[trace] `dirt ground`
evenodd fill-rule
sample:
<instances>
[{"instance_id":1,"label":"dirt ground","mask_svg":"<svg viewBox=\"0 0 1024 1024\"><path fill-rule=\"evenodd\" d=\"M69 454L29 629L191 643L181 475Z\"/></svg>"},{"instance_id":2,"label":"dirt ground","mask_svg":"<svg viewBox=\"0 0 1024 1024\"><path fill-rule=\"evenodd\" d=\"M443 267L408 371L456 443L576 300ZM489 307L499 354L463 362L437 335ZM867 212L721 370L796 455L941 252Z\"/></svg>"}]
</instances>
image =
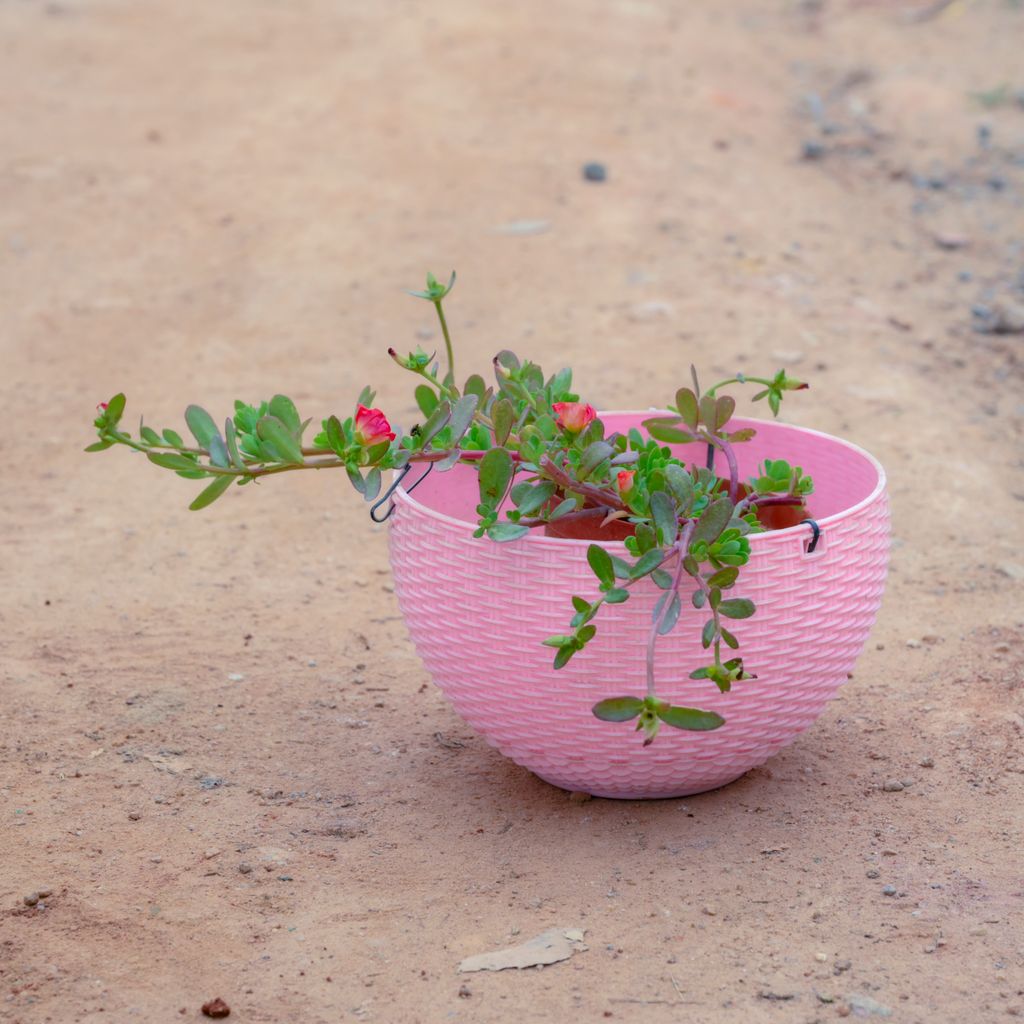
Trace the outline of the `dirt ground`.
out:
<instances>
[{"instance_id":1,"label":"dirt ground","mask_svg":"<svg viewBox=\"0 0 1024 1024\"><path fill-rule=\"evenodd\" d=\"M3 304L0 656L0 1019L19 1023L201 1020L200 1004L221 996L241 1022L815 1022L850 1016L929 1024L1024 1016L1021 472L1024 190L1024 9L1005 0L924 4L838 0L420 2L0 0L0 294ZM202 514L185 509L197 488L119 452L85 456L94 404L121 389L153 425L178 425L188 400L227 414L232 400L289 392L308 416L347 410L363 383L379 382L382 407L411 414L408 384L384 350L431 344L429 308L401 292L455 266L461 276L449 310L463 365L482 369L501 346L576 368L578 383L598 408L646 406L670 397L694 361L708 373L788 368L814 384L783 410L789 420L846 436L878 455L890 473L895 545L887 599L855 675L819 723L782 754L726 789L679 802L575 802L499 756L455 717L415 659L389 582L385 536L342 480L314 474L236 492ZM546 969L459 976L461 958L512 944L554 927L585 929L587 950ZM582 164L604 162L606 182L584 181Z\"/></svg>"}]
</instances>

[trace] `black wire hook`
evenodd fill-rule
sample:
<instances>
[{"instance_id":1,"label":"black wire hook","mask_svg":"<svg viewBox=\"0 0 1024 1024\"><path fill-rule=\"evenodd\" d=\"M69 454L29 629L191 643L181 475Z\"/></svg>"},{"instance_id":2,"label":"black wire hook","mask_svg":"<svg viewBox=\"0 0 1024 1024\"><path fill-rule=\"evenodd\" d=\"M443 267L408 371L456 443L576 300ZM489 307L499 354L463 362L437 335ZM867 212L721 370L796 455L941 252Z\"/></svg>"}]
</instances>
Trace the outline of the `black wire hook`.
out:
<instances>
[{"instance_id":1,"label":"black wire hook","mask_svg":"<svg viewBox=\"0 0 1024 1024\"><path fill-rule=\"evenodd\" d=\"M377 515L378 510L391 499L394 493L403 482L405 478L411 470L413 464L409 463L401 471L392 484L376 503L372 505L369 514L373 522L380 524L386 522L394 512L395 507L392 502L386 513L382 516ZM406 489L406 494L410 493L423 482L433 469L435 462L429 462L426 469L419 479Z\"/></svg>"},{"instance_id":2,"label":"black wire hook","mask_svg":"<svg viewBox=\"0 0 1024 1024\"><path fill-rule=\"evenodd\" d=\"M812 531L812 538L806 550L808 554L813 553L817 545L821 535L821 529L815 520L809 518L801 521L801 525L806 524L810 526Z\"/></svg>"}]
</instances>

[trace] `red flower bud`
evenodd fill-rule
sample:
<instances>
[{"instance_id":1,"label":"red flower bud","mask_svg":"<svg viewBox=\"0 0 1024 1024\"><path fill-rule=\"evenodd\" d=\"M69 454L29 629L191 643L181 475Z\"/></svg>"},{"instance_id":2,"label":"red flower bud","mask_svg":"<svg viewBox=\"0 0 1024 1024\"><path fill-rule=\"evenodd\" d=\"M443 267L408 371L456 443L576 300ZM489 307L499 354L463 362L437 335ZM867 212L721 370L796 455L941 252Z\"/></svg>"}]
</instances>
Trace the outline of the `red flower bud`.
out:
<instances>
[{"instance_id":1,"label":"red flower bud","mask_svg":"<svg viewBox=\"0 0 1024 1024\"><path fill-rule=\"evenodd\" d=\"M627 470L620 470L617 475L617 483L620 493L625 493L632 489L635 475L635 471Z\"/></svg>"},{"instance_id":2,"label":"red flower bud","mask_svg":"<svg viewBox=\"0 0 1024 1024\"><path fill-rule=\"evenodd\" d=\"M355 415L354 428L355 437L358 443L365 447L371 447L386 441L394 440L396 435L391 429L389 422L381 410L377 409L370 409L360 404Z\"/></svg>"},{"instance_id":3,"label":"red flower bud","mask_svg":"<svg viewBox=\"0 0 1024 1024\"><path fill-rule=\"evenodd\" d=\"M108 408L108 402L101 402L96 406L96 410L99 415L105 413Z\"/></svg>"},{"instance_id":4,"label":"red flower bud","mask_svg":"<svg viewBox=\"0 0 1024 1024\"><path fill-rule=\"evenodd\" d=\"M556 415L557 424L568 432L574 434L578 434L588 426L596 417L596 412L590 404L581 403L560 402L552 404L552 408Z\"/></svg>"}]
</instances>

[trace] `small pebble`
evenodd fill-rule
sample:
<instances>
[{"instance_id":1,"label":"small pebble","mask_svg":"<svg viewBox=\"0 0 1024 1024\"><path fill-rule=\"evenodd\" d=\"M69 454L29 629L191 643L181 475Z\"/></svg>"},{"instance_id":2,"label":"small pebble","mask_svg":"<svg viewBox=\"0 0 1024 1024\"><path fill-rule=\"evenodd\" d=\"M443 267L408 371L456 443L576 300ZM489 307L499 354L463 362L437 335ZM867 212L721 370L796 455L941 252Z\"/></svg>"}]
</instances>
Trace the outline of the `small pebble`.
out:
<instances>
[{"instance_id":1,"label":"small pebble","mask_svg":"<svg viewBox=\"0 0 1024 1024\"><path fill-rule=\"evenodd\" d=\"M32 892L23 897L23 903L27 906L31 907L37 905L40 899L40 894L37 892Z\"/></svg>"},{"instance_id":2,"label":"small pebble","mask_svg":"<svg viewBox=\"0 0 1024 1024\"><path fill-rule=\"evenodd\" d=\"M607 169L605 165L599 162L587 162L582 169L582 174L584 179L591 182L604 182L607 178Z\"/></svg>"},{"instance_id":3,"label":"small pebble","mask_svg":"<svg viewBox=\"0 0 1024 1024\"><path fill-rule=\"evenodd\" d=\"M133 821L137 821L142 818L142 814L139 812L129 812L127 816L129 820Z\"/></svg>"},{"instance_id":4,"label":"small pebble","mask_svg":"<svg viewBox=\"0 0 1024 1024\"><path fill-rule=\"evenodd\" d=\"M918 649L922 647L922 642L917 639L909 639L905 642L907 647L913 649Z\"/></svg>"},{"instance_id":5,"label":"small pebble","mask_svg":"<svg viewBox=\"0 0 1024 1024\"><path fill-rule=\"evenodd\" d=\"M866 870L866 877L870 879L876 879L880 877L880 870L873 868Z\"/></svg>"},{"instance_id":6,"label":"small pebble","mask_svg":"<svg viewBox=\"0 0 1024 1024\"><path fill-rule=\"evenodd\" d=\"M244 680L245 678L244 674L235 672L228 675L228 680L234 682L239 682Z\"/></svg>"},{"instance_id":7,"label":"small pebble","mask_svg":"<svg viewBox=\"0 0 1024 1024\"><path fill-rule=\"evenodd\" d=\"M834 972L837 974L843 973L849 971L852 967L852 960L847 959L836 961L834 968Z\"/></svg>"},{"instance_id":8,"label":"small pebble","mask_svg":"<svg viewBox=\"0 0 1024 1024\"><path fill-rule=\"evenodd\" d=\"M717 910L716 906L712 905L707 905L702 908L702 913L708 916L717 916Z\"/></svg>"},{"instance_id":9,"label":"small pebble","mask_svg":"<svg viewBox=\"0 0 1024 1024\"><path fill-rule=\"evenodd\" d=\"M826 155L827 151L826 146L821 142L817 140L805 140L802 145L802 150L801 155L803 160L812 161L821 159Z\"/></svg>"},{"instance_id":10,"label":"small pebble","mask_svg":"<svg viewBox=\"0 0 1024 1024\"><path fill-rule=\"evenodd\" d=\"M42 900L52 895L53 890L50 888L41 888L37 890L38 895Z\"/></svg>"},{"instance_id":11,"label":"small pebble","mask_svg":"<svg viewBox=\"0 0 1024 1024\"><path fill-rule=\"evenodd\" d=\"M905 788L904 783L898 780L893 779L885 781L881 789L886 792L900 792Z\"/></svg>"},{"instance_id":12,"label":"small pebble","mask_svg":"<svg viewBox=\"0 0 1024 1024\"><path fill-rule=\"evenodd\" d=\"M828 958L827 954L823 952L819 952L815 954L814 959L818 962L822 963L827 962Z\"/></svg>"},{"instance_id":13,"label":"small pebble","mask_svg":"<svg viewBox=\"0 0 1024 1024\"><path fill-rule=\"evenodd\" d=\"M248 874L253 871L253 867L250 863L246 862L241 862L238 867L239 872L243 874Z\"/></svg>"},{"instance_id":14,"label":"small pebble","mask_svg":"<svg viewBox=\"0 0 1024 1024\"><path fill-rule=\"evenodd\" d=\"M227 1018L230 1014L230 1007L220 998L215 998L202 1005L201 1011L205 1016L216 1019Z\"/></svg>"},{"instance_id":15,"label":"small pebble","mask_svg":"<svg viewBox=\"0 0 1024 1024\"><path fill-rule=\"evenodd\" d=\"M896 894L897 890L895 886L891 884L888 884L882 887L882 894L888 896L893 896Z\"/></svg>"},{"instance_id":16,"label":"small pebble","mask_svg":"<svg viewBox=\"0 0 1024 1024\"><path fill-rule=\"evenodd\" d=\"M935 763L933 757L924 757L919 762L919 766L926 768L930 768L934 767Z\"/></svg>"}]
</instances>

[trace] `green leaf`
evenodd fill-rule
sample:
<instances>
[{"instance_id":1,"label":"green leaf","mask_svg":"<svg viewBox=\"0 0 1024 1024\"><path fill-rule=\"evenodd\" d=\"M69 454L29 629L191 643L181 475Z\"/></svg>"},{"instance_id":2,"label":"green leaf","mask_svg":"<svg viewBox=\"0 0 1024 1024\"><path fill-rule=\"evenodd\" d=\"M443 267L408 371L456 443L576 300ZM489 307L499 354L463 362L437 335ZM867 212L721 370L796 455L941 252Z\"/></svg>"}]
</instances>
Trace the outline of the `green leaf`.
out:
<instances>
[{"instance_id":1,"label":"green leaf","mask_svg":"<svg viewBox=\"0 0 1024 1024\"><path fill-rule=\"evenodd\" d=\"M568 498L563 501L548 515L548 522L554 521L575 510L578 504L575 499Z\"/></svg>"},{"instance_id":2,"label":"green leaf","mask_svg":"<svg viewBox=\"0 0 1024 1024\"><path fill-rule=\"evenodd\" d=\"M658 441L671 444L693 442L694 436L681 426L682 422L678 417L661 418L654 418L644 421L643 425L651 437Z\"/></svg>"},{"instance_id":3,"label":"green leaf","mask_svg":"<svg viewBox=\"0 0 1024 1024\"><path fill-rule=\"evenodd\" d=\"M185 420L200 448L208 449L210 440L214 436L219 436L219 431L209 413L198 405L189 405L185 412Z\"/></svg>"},{"instance_id":4,"label":"green leaf","mask_svg":"<svg viewBox=\"0 0 1024 1024\"><path fill-rule=\"evenodd\" d=\"M630 596L629 591L623 588L614 588L606 592L605 597L605 603L612 604L624 603Z\"/></svg>"},{"instance_id":5,"label":"green leaf","mask_svg":"<svg viewBox=\"0 0 1024 1024\"><path fill-rule=\"evenodd\" d=\"M583 452L578 470L578 476L580 480L584 480L603 462L614 454L614 448L604 440L592 442Z\"/></svg>"},{"instance_id":6,"label":"green leaf","mask_svg":"<svg viewBox=\"0 0 1024 1024\"><path fill-rule=\"evenodd\" d=\"M184 447L184 441L182 437L170 428L167 428L162 431L163 436L167 443L175 447L180 448Z\"/></svg>"},{"instance_id":7,"label":"green leaf","mask_svg":"<svg viewBox=\"0 0 1024 1024\"><path fill-rule=\"evenodd\" d=\"M365 480L365 484L364 499L369 502L374 500L378 495L380 491L382 483L382 476L380 468L375 466L368 471Z\"/></svg>"},{"instance_id":8,"label":"green leaf","mask_svg":"<svg viewBox=\"0 0 1024 1024\"><path fill-rule=\"evenodd\" d=\"M451 416L451 404L446 400L441 400L425 422L420 428L418 436L422 447L426 446L448 422Z\"/></svg>"},{"instance_id":9,"label":"green leaf","mask_svg":"<svg viewBox=\"0 0 1024 1024\"><path fill-rule=\"evenodd\" d=\"M491 417L493 425L495 442L499 446L504 444L511 432L515 417L514 409L511 402L505 398L501 398L494 403L491 410Z\"/></svg>"},{"instance_id":10,"label":"green leaf","mask_svg":"<svg viewBox=\"0 0 1024 1024\"><path fill-rule=\"evenodd\" d=\"M282 461L297 464L303 464L303 458L300 445L281 421L276 417L268 414L260 418L257 424L257 436L272 446Z\"/></svg>"},{"instance_id":11,"label":"green leaf","mask_svg":"<svg viewBox=\"0 0 1024 1024\"><path fill-rule=\"evenodd\" d=\"M733 649L738 649L739 645L739 641L732 632L721 626L720 631L722 638L729 647Z\"/></svg>"},{"instance_id":12,"label":"green leaf","mask_svg":"<svg viewBox=\"0 0 1024 1024\"><path fill-rule=\"evenodd\" d=\"M508 451L499 447L488 450L480 461L478 474L481 502L490 507L497 507L503 498L514 473L512 460Z\"/></svg>"},{"instance_id":13,"label":"green leaf","mask_svg":"<svg viewBox=\"0 0 1024 1024\"><path fill-rule=\"evenodd\" d=\"M675 728L688 731L708 731L716 729L725 724L725 720L717 713L681 706L669 706L658 709L657 713L659 718L666 724Z\"/></svg>"},{"instance_id":14,"label":"green leaf","mask_svg":"<svg viewBox=\"0 0 1024 1024\"><path fill-rule=\"evenodd\" d=\"M196 511L206 507L211 504L224 493L233 481L233 477L226 475L220 475L203 490L189 506L189 510Z\"/></svg>"},{"instance_id":15,"label":"green leaf","mask_svg":"<svg viewBox=\"0 0 1024 1024\"><path fill-rule=\"evenodd\" d=\"M690 539L691 545L703 540L710 544L719 537L728 524L732 514L733 505L728 497L722 497L713 502L707 507L697 523Z\"/></svg>"},{"instance_id":16,"label":"green leaf","mask_svg":"<svg viewBox=\"0 0 1024 1024\"><path fill-rule=\"evenodd\" d=\"M650 575L653 582L662 590L668 590L673 584L673 579L672 574L665 570L661 569L654 569Z\"/></svg>"},{"instance_id":17,"label":"green leaf","mask_svg":"<svg viewBox=\"0 0 1024 1024\"><path fill-rule=\"evenodd\" d=\"M715 403L714 416L714 430L721 430L729 421L734 413L736 404L734 399L730 396L725 395L718 397Z\"/></svg>"},{"instance_id":18,"label":"green leaf","mask_svg":"<svg viewBox=\"0 0 1024 1024\"><path fill-rule=\"evenodd\" d=\"M355 466L346 466L347 475L354 488L361 494L365 495L366 491L366 483L360 471Z\"/></svg>"},{"instance_id":19,"label":"green leaf","mask_svg":"<svg viewBox=\"0 0 1024 1024\"><path fill-rule=\"evenodd\" d=\"M694 497L694 486L692 478L688 472L680 466L670 462L663 470L668 488L680 503L682 514L688 512Z\"/></svg>"},{"instance_id":20,"label":"green leaf","mask_svg":"<svg viewBox=\"0 0 1024 1024\"><path fill-rule=\"evenodd\" d=\"M645 523L639 523L635 529L635 537L638 548L641 554L646 553L655 547L657 541L655 533L652 527Z\"/></svg>"},{"instance_id":21,"label":"green leaf","mask_svg":"<svg viewBox=\"0 0 1024 1024\"><path fill-rule=\"evenodd\" d=\"M149 452L145 454L150 462L160 467L176 471L195 471L199 468L194 460L184 455L172 453Z\"/></svg>"},{"instance_id":22,"label":"green leaf","mask_svg":"<svg viewBox=\"0 0 1024 1024\"><path fill-rule=\"evenodd\" d=\"M594 716L604 721L613 722L622 722L631 720L637 717L645 705L641 699L633 697L608 698L596 704L591 708Z\"/></svg>"},{"instance_id":23,"label":"green leaf","mask_svg":"<svg viewBox=\"0 0 1024 1024\"><path fill-rule=\"evenodd\" d=\"M543 640L541 645L552 647L559 648L571 643L572 639L571 637L563 635L554 635Z\"/></svg>"},{"instance_id":24,"label":"green leaf","mask_svg":"<svg viewBox=\"0 0 1024 1024\"><path fill-rule=\"evenodd\" d=\"M612 561L614 573L616 578L624 580L631 579L631 566L623 559L617 556L610 556Z\"/></svg>"},{"instance_id":25,"label":"green leaf","mask_svg":"<svg viewBox=\"0 0 1024 1024\"><path fill-rule=\"evenodd\" d=\"M546 481L535 486L525 484L529 491L520 492L517 504L520 512L526 515L536 512L551 499L557 488L553 482ZM512 494L514 502L517 498L515 487Z\"/></svg>"},{"instance_id":26,"label":"green leaf","mask_svg":"<svg viewBox=\"0 0 1024 1024\"><path fill-rule=\"evenodd\" d=\"M709 648L714 639L715 633L715 620L712 618L706 621L702 630L701 642L704 649Z\"/></svg>"},{"instance_id":27,"label":"green leaf","mask_svg":"<svg viewBox=\"0 0 1024 1024\"><path fill-rule=\"evenodd\" d=\"M739 569L735 567L729 566L714 573L707 581L708 586L726 589L734 584L739 574Z\"/></svg>"},{"instance_id":28,"label":"green leaf","mask_svg":"<svg viewBox=\"0 0 1024 1024\"><path fill-rule=\"evenodd\" d=\"M83 451L90 453L102 451L112 446L114 442L106 440L101 440L87 446Z\"/></svg>"},{"instance_id":29,"label":"green leaf","mask_svg":"<svg viewBox=\"0 0 1024 1024\"><path fill-rule=\"evenodd\" d=\"M269 404L269 413L279 419L297 440L301 434L302 428L301 420L295 405L291 399L283 395L274 395Z\"/></svg>"},{"instance_id":30,"label":"green leaf","mask_svg":"<svg viewBox=\"0 0 1024 1024\"><path fill-rule=\"evenodd\" d=\"M576 647L571 644L567 644L559 649L554 657L553 666L556 670L560 669L566 665L576 652Z\"/></svg>"},{"instance_id":31,"label":"green leaf","mask_svg":"<svg viewBox=\"0 0 1024 1024\"><path fill-rule=\"evenodd\" d=\"M143 440L152 445L161 445L162 441L161 437L156 431L149 427L144 425L140 425L140 435Z\"/></svg>"},{"instance_id":32,"label":"green leaf","mask_svg":"<svg viewBox=\"0 0 1024 1024\"><path fill-rule=\"evenodd\" d=\"M585 613L589 611L591 607L590 602L583 598L578 596L573 596L571 599L575 611L579 613Z\"/></svg>"},{"instance_id":33,"label":"green leaf","mask_svg":"<svg viewBox=\"0 0 1024 1024\"><path fill-rule=\"evenodd\" d=\"M231 461L237 468L244 469L245 464L238 449L237 443L236 430L232 418L228 417L225 423L225 431L224 436L227 449Z\"/></svg>"},{"instance_id":34,"label":"green leaf","mask_svg":"<svg viewBox=\"0 0 1024 1024\"><path fill-rule=\"evenodd\" d=\"M467 380L463 390L464 395L475 395L481 403L487 391L487 386L483 378L477 374L473 374Z\"/></svg>"},{"instance_id":35,"label":"green leaf","mask_svg":"<svg viewBox=\"0 0 1024 1024\"><path fill-rule=\"evenodd\" d=\"M655 548L646 552L634 565L631 569L631 578L638 579L647 574L659 566L664 559L664 552L657 548Z\"/></svg>"},{"instance_id":36,"label":"green leaf","mask_svg":"<svg viewBox=\"0 0 1024 1024\"><path fill-rule=\"evenodd\" d=\"M715 412L715 400L712 395L705 394L700 399L698 404L700 419L708 429L714 430L714 426L716 417Z\"/></svg>"},{"instance_id":37,"label":"green leaf","mask_svg":"<svg viewBox=\"0 0 1024 1024\"><path fill-rule=\"evenodd\" d=\"M685 424L692 430L696 430L698 425L698 402L695 393L688 388L681 388L676 394L676 407Z\"/></svg>"},{"instance_id":38,"label":"green leaf","mask_svg":"<svg viewBox=\"0 0 1024 1024\"><path fill-rule=\"evenodd\" d=\"M751 617L756 612L756 607L751 600L744 598L733 598L721 602L718 609L721 614L732 619L745 619Z\"/></svg>"},{"instance_id":39,"label":"green leaf","mask_svg":"<svg viewBox=\"0 0 1024 1024\"><path fill-rule=\"evenodd\" d=\"M414 395L418 406L424 417L429 417L437 406L439 401L436 393L433 388L426 384L420 384L415 388Z\"/></svg>"},{"instance_id":40,"label":"green leaf","mask_svg":"<svg viewBox=\"0 0 1024 1024\"><path fill-rule=\"evenodd\" d=\"M489 527L486 532L488 537L493 541L500 542L504 542L516 540L526 535L530 532L528 527L516 524L505 522L499 522Z\"/></svg>"},{"instance_id":41,"label":"green leaf","mask_svg":"<svg viewBox=\"0 0 1024 1024\"><path fill-rule=\"evenodd\" d=\"M104 415L107 425L112 426L116 426L123 414L126 403L126 397L124 393L118 393L109 400Z\"/></svg>"},{"instance_id":42,"label":"green leaf","mask_svg":"<svg viewBox=\"0 0 1024 1024\"><path fill-rule=\"evenodd\" d=\"M691 596L691 602L696 609L700 609L703 608L706 602L706 592L701 589L698 589L693 592Z\"/></svg>"},{"instance_id":43,"label":"green leaf","mask_svg":"<svg viewBox=\"0 0 1024 1024\"><path fill-rule=\"evenodd\" d=\"M347 445L341 423L336 415L332 415L325 422L325 430L327 437L329 446L339 455L343 452Z\"/></svg>"},{"instance_id":44,"label":"green leaf","mask_svg":"<svg viewBox=\"0 0 1024 1024\"><path fill-rule=\"evenodd\" d=\"M681 605L680 597L678 592L673 592L665 595L669 600L668 608L657 630L658 635L665 635L673 629L680 615Z\"/></svg>"},{"instance_id":45,"label":"green leaf","mask_svg":"<svg viewBox=\"0 0 1024 1024\"><path fill-rule=\"evenodd\" d=\"M210 438L209 445L209 451L211 463L220 468L229 468L231 464L229 453L225 443L218 433Z\"/></svg>"},{"instance_id":46,"label":"green leaf","mask_svg":"<svg viewBox=\"0 0 1024 1024\"><path fill-rule=\"evenodd\" d=\"M660 542L666 546L674 543L678 533L677 507L672 498L663 491L655 491L650 498L650 505L655 527L661 533Z\"/></svg>"},{"instance_id":47,"label":"green leaf","mask_svg":"<svg viewBox=\"0 0 1024 1024\"><path fill-rule=\"evenodd\" d=\"M773 415L777 416L779 411L781 399L781 393L778 391L773 389L769 392L768 399L768 403Z\"/></svg>"},{"instance_id":48,"label":"green leaf","mask_svg":"<svg viewBox=\"0 0 1024 1024\"><path fill-rule=\"evenodd\" d=\"M452 444L457 445L471 424L478 405L478 399L476 395L465 395L453 405L449 426L452 432Z\"/></svg>"},{"instance_id":49,"label":"green leaf","mask_svg":"<svg viewBox=\"0 0 1024 1024\"><path fill-rule=\"evenodd\" d=\"M587 556L588 563L603 587L610 588L614 586L615 578L614 569L610 555L604 548L597 544L592 544L588 547Z\"/></svg>"}]
</instances>

